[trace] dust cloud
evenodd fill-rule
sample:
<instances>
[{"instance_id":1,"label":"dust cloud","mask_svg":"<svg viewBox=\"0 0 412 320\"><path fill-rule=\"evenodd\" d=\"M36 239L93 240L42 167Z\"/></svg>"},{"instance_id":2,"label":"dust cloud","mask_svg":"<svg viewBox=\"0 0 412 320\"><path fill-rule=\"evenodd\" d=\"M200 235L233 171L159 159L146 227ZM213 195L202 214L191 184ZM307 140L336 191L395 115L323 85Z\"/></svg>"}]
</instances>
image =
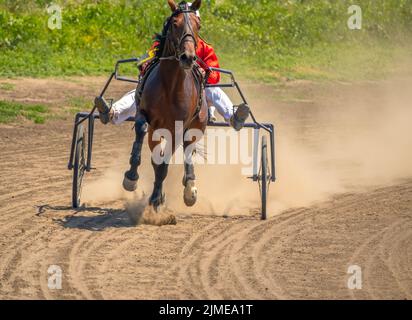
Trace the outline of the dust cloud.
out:
<instances>
[{"instance_id":1,"label":"dust cloud","mask_svg":"<svg viewBox=\"0 0 412 320\"><path fill-rule=\"evenodd\" d=\"M246 87L246 94L258 120L276 124L277 158L277 181L269 187L269 215L274 215L286 209L307 206L317 202L327 200L331 195L344 192L357 192L372 186L388 185L412 177L412 78L402 77L388 81L361 83L293 83L277 88L268 86ZM259 212L260 203L258 185L241 174L241 165L196 165L195 172L197 177L198 203L192 208L186 208L183 202L183 165L171 165L165 186L167 209L178 214L227 215L252 215ZM127 168L129 147L124 151L125 158L117 161L101 178L85 184L84 199L88 202L122 200L129 208L137 196L128 194L122 188L123 173ZM153 176L150 158L145 156L140 171L138 197L149 197L152 188ZM143 152L148 155L147 146Z\"/></svg>"},{"instance_id":2,"label":"dust cloud","mask_svg":"<svg viewBox=\"0 0 412 320\"><path fill-rule=\"evenodd\" d=\"M271 212L275 213L283 209L300 206L306 206L318 201L327 199L330 195L342 192L357 192L367 187L392 184L408 178L412 177L412 98L412 79L398 79L379 83L353 84L348 86L336 85L326 85L323 92L319 87L312 92L313 100L300 107L289 105L285 108L293 108L285 112L288 119L285 124L279 121L278 136L279 141L278 156L278 171L279 179L274 191L271 195Z\"/></svg>"}]
</instances>

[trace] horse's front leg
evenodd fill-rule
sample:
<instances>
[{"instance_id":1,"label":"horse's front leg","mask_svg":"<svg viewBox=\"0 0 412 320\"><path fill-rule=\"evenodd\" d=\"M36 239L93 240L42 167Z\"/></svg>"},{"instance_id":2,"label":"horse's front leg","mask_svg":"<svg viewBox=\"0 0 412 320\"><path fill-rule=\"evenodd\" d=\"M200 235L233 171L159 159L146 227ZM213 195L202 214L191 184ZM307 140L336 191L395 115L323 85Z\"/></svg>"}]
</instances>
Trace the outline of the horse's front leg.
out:
<instances>
[{"instance_id":1,"label":"horse's front leg","mask_svg":"<svg viewBox=\"0 0 412 320\"><path fill-rule=\"evenodd\" d=\"M132 192L137 189L137 182L139 178L138 172L138 168L141 163L141 153L144 140L145 136L147 132L148 124L145 116L138 112L136 116L135 125L135 139L132 150L130 160L130 169L125 173L123 182L123 186L125 190Z\"/></svg>"},{"instance_id":2,"label":"horse's front leg","mask_svg":"<svg viewBox=\"0 0 412 320\"><path fill-rule=\"evenodd\" d=\"M156 164L152 158L152 164L154 171L155 175L155 179L153 191L149 201L149 204L153 206L153 208L157 211L159 206L161 206L165 201L165 195L163 192L163 183L167 176L169 164L166 162L164 162L160 164Z\"/></svg>"},{"instance_id":3,"label":"horse's front leg","mask_svg":"<svg viewBox=\"0 0 412 320\"><path fill-rule=\"evenodd\" d=\"M191 142L184 142L184 152L185 156L184 171L183 183L184 189L184 203L189 207L193 206L197 200L197 188L195 185L195 181L196 179L194 171L193 157L195 153L195 143Z\"/></svg>"},{"instance_id":4,"label":"horse's front leg","mask_svg":"<svg viewBox=\"0 0 412 320\"><path fill-rule=\"evenodd\" d=\"M154 186L152 193L149 200L149 204L157 211L160 206L165 203L165 195L163 191L163 183L166 178L168 173L169 164L173 153L170 153L170 151L165 151L162 147L162 139L158 140L153 140L154 130L151 126L149 133L149 147L152 153L151 160L152 165L154 172L155 179ZM167 146L169 142L166 142L165 150L169 150Z\"/></svg>"}]
</instances>

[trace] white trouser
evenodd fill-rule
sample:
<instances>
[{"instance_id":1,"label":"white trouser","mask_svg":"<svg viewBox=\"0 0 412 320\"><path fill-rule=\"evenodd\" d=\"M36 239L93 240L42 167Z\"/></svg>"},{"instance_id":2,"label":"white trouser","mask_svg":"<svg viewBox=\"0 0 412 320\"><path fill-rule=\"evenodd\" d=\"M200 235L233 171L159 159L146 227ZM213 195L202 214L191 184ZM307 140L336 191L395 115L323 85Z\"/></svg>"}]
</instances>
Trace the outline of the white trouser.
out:
<instances>
[{"instance_id":1,"label":"white trouser","mask_svg":"<svg viewBox=\"0 0 412 320\"><path fill-rule=\"evenodd\" d=\"M212 88L205 88L206 99L208 106L215 106L221 116L228 122L233 114L233 105L230 99L222 89L218 87ZM130 116L135 116L136 112L135 93L136 90L132 90L125 95L119 100L114 103L112 107L114 112L112 123L117 125L127 120Z\"/></svg>"},{"instance_id":2,"label":"white trouser","mask_svg":"<svg viewBox=\"0 0 412 320\"><path fill-rule=\"evenodd\" d=\"M126 94L119 100L114 103L112 107L112 108L114 112L113 116L112 123L118 125L122 123L128 119L128 118L136 115L135 90L132 90Z\"/></svg>"},{"instance_id":3,"label":"white trouser","mask_svg":"<svg viewBox=\"0 0 412 320\"><path fill-rule=\"evenodd\" d=\"M218 87L209 88L211 87L205 89L205 93L208 106L214 106L222 117L227 121L229 121L233 114L233 104L230 99L222 89Z\"/></svg>"}]
</instances>

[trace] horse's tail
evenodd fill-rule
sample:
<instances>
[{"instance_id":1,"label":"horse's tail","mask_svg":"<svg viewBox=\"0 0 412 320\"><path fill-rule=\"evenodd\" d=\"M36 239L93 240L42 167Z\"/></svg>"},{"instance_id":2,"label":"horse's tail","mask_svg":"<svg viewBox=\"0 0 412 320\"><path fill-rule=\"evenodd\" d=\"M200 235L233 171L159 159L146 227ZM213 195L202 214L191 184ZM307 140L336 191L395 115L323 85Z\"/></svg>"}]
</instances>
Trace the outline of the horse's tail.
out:
<instances>
[{"instance_id":1,"label":"horse's tail","mask_svg":"<svg viewBox=\"0 0 412 320\"><path fill-rule=\"evenodd\" d=\"M196 143L196 154L201 157L205 160L207 159L207 152L206 147L204 141L204 139L203 139Z\"/></svg>"}]
</instances>

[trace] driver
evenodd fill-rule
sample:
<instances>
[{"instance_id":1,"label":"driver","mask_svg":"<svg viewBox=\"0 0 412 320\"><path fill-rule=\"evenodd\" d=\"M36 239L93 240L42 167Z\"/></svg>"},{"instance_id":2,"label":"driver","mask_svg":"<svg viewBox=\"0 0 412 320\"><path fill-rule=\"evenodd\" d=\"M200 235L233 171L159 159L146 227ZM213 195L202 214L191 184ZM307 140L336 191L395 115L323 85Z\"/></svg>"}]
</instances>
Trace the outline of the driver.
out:
<instances>
[{"instance_id":1,"label":"driver","mask_svg":"<svg viewBox=\"0 0 412 320\"><path fill-rule=\"evenodd\" d=\"M209 107L209 111L210 121L214 122L216 119L214 112L215 108L219 113L234 129L238 131L243 127L245 122L249 115L250 111L249 106L243 103L234 107L230 99L222 89L218 87L206 87L205 92L206 100ZM100 114L100 119L103 124L111 123L118 125L125 121L130 117L135 116L137 107L135 99L136 90L132 90L124 95L121 99L117 101L110 107L106 100L102 97L96 97L95 104ZM200 38L197 46L196 54L205 64L205 66L201 65L201 71L205 74L209 72L207 84L218 84L220 80L220 73L216 72L210 72L209 67L219 68L219 64L217 56L212 46ZM141 78L146 71L149 64L156 58L152 58L152 60L145 64L140 68ZM158 35L150 51L156 50L160 44ZM196 10L196 15L200 18L200 13ZM192 4L190 2L186 4L190 7ZM183 1L180 5L185 4Z\"/></svg>"}]
</instances>

